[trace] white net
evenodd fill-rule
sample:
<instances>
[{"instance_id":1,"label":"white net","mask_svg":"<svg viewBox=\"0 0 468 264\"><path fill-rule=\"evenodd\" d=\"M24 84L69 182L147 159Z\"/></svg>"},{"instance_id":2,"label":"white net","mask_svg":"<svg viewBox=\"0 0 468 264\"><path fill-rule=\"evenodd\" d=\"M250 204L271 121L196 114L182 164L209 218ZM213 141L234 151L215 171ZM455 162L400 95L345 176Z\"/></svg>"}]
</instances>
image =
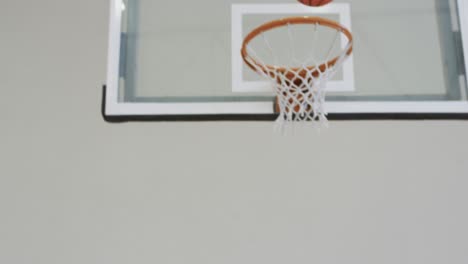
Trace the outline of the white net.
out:
<instances>
[{"instance_id":1,"label":"white net","mask_svg":"<svg viewBox=\"0 0 468 264\"><path fill-rule=\"evenodd\" d=\"M263 41L263 48L266 52L260 52L263 54L267 53L273 60L274 65L267 64L250 44L246 46L247 55L244 59L249 66L262 76L271 81L272 87L274 88L277 98L276 110L280 113L276 123L279 128L283 129L289 126L293 126L299 123L306 122L315 124L327 125L327 113L325 105L326 91L327 82L338 72L341 66L351 53L352 47L352 42L350 38L344 49L339 46L343 30L339 28L324 26L317 22L309 25L313 28L313 33L312 38L315 43L319 38L320 27L326 28L329 31L335 31L330 39L332 43L328 44L327 50L319 60L315 54L317 45L311 45L309 54L303 60L299 59L296 50L296 46L295 36L293 28L296 24L285 23L289 45L280 48L289 50L289 60L288 65L295 65L293 66L278 66L279 62L278 55L272 47L267 35L263 31L258 35ZM339 51L337 55L337 46Z\"/></svg>"}]
</instances>

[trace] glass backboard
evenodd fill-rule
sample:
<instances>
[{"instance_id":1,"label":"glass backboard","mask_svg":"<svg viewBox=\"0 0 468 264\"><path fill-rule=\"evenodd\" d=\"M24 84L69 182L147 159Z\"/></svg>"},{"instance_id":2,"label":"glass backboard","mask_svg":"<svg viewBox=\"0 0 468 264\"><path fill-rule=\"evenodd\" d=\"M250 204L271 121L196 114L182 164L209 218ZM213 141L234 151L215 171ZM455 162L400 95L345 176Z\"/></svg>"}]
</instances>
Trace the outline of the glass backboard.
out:
<instances>
[{"instance_id":1,"label":"glass backboard","mask_svg":"<svg viewBox=\"0 0 468 264\"><path fill-rule=\"evenodd\" d=\"M110 32L108 64L108 71L103 110L108 121L145 120L274 120L276 115L274 109L275 96L270 83L244 65L240 52L243 39L251 30L266 22L284 17L301 16L318 16L334 20L350 30L354 37L354 53L339 72L327 85L327 108L330 118L465 118L468 113L468 101L466 80L464 50L468 50L468 3L463 0L336 0L325 7L309 7L292 0L209 0L187 1L133 0L110 0ZM306 52L310 47L308 38L312 35L306 29L295 31L297 49ZM290 45L288 38L279 34L269 37L281 58L281 46ZM317 51L324 50L330 45L324 40L322 46L318 45ZM321 40L328 38L324 32Z\"/></svg>"}]
</instances>

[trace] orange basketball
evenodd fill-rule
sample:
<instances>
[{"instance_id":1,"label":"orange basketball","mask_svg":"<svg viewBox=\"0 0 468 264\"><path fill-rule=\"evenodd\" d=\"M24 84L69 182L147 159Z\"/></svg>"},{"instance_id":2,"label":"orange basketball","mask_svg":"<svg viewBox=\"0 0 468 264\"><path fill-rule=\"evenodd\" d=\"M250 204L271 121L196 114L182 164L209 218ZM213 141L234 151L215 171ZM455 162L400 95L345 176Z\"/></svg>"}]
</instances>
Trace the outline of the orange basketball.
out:
<instances>
[{"instance_id":1,"label":"orange basketball","mask_svg":"<svg viewBox=\"0 0 468 264\"><path fill-rule=\"evenodd\" d=\"M322 6L328 4L334 0L299 0L299 2L305 5L319 7L317 6Z\"/></svg>"}]
</instances>

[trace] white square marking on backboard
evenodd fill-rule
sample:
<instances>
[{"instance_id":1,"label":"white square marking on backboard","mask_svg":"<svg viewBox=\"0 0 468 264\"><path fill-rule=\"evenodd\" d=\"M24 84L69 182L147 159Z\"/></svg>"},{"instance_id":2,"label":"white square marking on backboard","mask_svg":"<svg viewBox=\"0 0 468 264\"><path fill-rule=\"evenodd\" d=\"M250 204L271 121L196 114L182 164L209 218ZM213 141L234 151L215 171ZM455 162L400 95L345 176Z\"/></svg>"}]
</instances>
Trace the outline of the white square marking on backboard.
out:
<instances>
[{"instance_id":1,"label":"white square marking on backboard","mask_svg":"<svg viewBox=\"0 0 468 264\"><path fill-rule=\"evenodd\" d=\"M272 89L269 81L248 81L244 80L243 67L243 61L240 52L243 43L244 33L242 28L244 15L253 14L295 14L299 15L310 14L334 14L339 15L339 23L351 31L351 12L349 3L335 3L320 7L308 7L301 4L236 4L232 5L232 92L271 92ZM354 70L353 55L343 64L343 80L332 80L327 83L327 91L332 92L350 92L355 91L354 76ZM347 39L342 37L341 47L345 48L347 44Z\"/></svg>"}]
</instances>

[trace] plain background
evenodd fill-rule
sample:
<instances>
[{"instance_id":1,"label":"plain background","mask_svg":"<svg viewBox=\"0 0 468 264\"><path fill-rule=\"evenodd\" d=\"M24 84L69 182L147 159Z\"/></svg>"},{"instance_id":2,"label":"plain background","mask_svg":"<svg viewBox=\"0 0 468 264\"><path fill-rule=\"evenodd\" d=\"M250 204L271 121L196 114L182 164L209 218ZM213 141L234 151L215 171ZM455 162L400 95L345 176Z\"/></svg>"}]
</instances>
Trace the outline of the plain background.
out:
<instances>
[{"instance_id":1,"label":"plain background","mask_svg":"<svg viewBox=\"0 0 468 264\"><path fill-rule=\"evenodd\" d=\"M325 133L300 135L294 138L272 136L271 123L160 123L109 125L100 117L101 85L105 79L108 14L108 1L104 0L0 0L0 263L16 264L113 263L198 263L202 264L239 263L393 264L397 263L428 264L468 264L468 166L467 122L335 122Z\"/></svg>"}]
</instances>

